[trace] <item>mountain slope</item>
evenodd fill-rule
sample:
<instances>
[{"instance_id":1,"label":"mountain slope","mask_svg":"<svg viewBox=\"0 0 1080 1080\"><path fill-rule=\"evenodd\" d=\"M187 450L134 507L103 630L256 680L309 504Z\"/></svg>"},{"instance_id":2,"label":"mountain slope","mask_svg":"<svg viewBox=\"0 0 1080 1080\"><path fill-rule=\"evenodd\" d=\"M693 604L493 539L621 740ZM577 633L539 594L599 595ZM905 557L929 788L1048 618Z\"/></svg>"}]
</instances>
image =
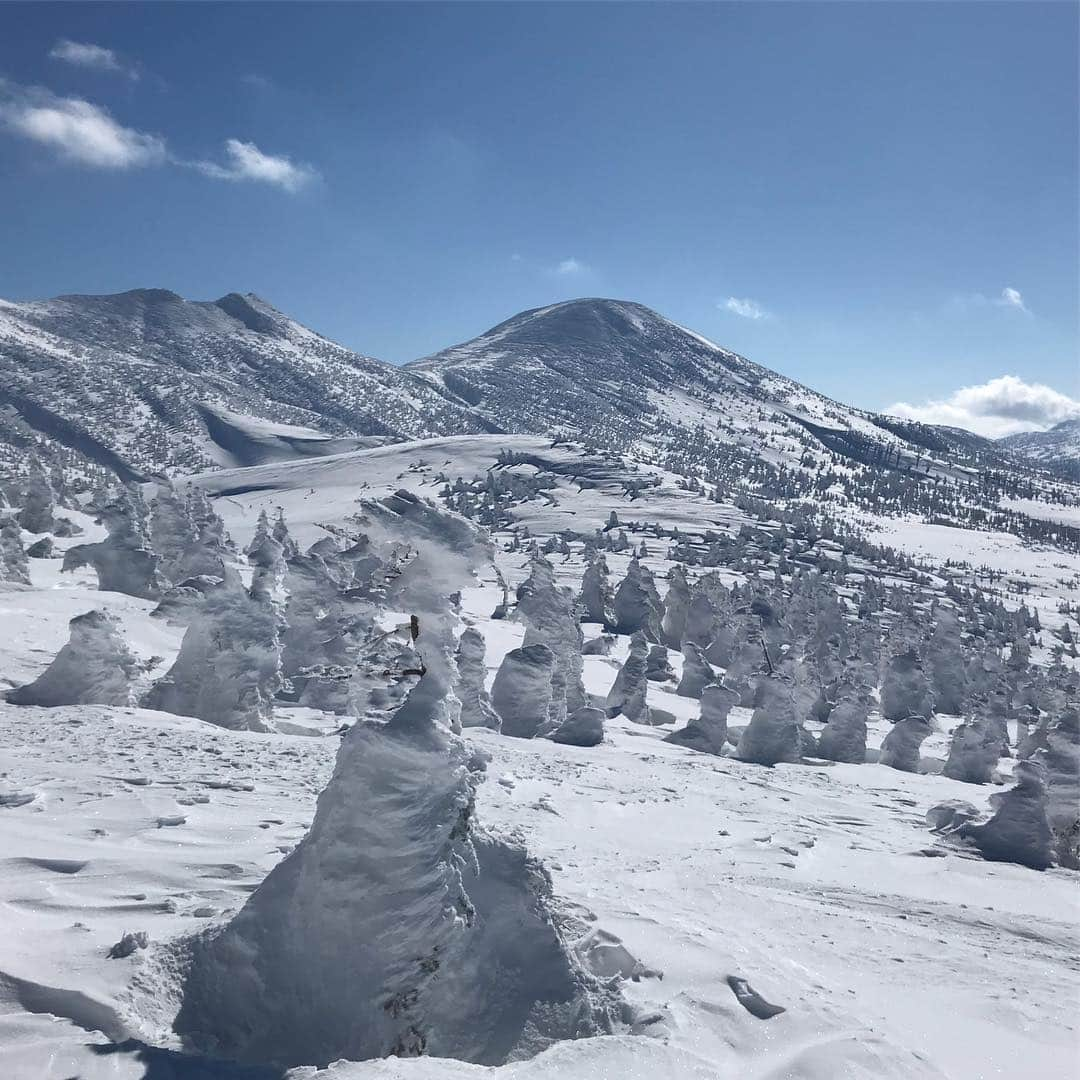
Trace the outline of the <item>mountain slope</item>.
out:
<instances>
[{"instance_id":1,"label":"mountain slope","mask_svg":"<svg viewBox=\"0 0 1080 1080\"><path fill-rule=\"evenodd\" d=\"M1080 481L1080 418L1060 422L1047 431L1022 433L1002 438L998 443L1013 453L1020 455L1057 474L1076 481Z\"/></svg>"},{"instance_id":2,"label":"mountain slope","mask_svg":"<svg viewBox=\"0 0 1080 1080\"><path fill-rule=\"evenodd\" d=\"M887 420L834 401L723 348L634 302L585 298L524 312L474 339L408 365L431 383L504 429L520 431L574 430L613 448L663 451L703 427L714 442L743 447L768 461L798 460L807 437L853 456L900 452L901 460L939 456L971 455L992 445L968 434Z\"/></svg>"},{"instance_id":3,"label":"mountain slope","mask_svg":"<svg viewBox=\"0 0 1080 1080\"><path fill-rule=\"evenodd\" d=\"M475 416L405 371L352 352L300 325L254 295L230 294L214 302L191 302L167 290L150 289L103 296L67 296L41 302L0 303L0 453L11 458L39 435L61 456L89 459L128 478L164 469L183 473L220 465L235 465L318 451L318 441L325 436L353 438L327 447L330 451L355 448L355 437L407 438L485 429ZM233 424L235 415L273 423L252 433L250 423Z\"/></svg>"}]
</instances>

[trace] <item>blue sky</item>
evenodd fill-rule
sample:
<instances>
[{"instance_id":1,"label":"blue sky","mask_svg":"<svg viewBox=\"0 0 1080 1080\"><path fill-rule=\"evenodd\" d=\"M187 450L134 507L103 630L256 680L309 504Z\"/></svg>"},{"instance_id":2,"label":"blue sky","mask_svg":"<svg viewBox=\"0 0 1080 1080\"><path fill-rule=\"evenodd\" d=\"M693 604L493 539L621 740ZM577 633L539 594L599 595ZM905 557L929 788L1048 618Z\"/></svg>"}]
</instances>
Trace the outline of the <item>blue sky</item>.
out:
<instances>
[{"instance_id":1,"label":"blue sky","mask_svg":"<svg viewBox=\"0 0 1080 1080\"><path fill-rule=\"evenodd\" d=\"M474 335L517 311L578 295L636 299L752 358L846 401L879 409L900 401L984 412L983 429L1060 419L1078 399L1078 7L1069 3L868 3L786 4L0 5L0 296L15 299L160 285L197 299L253 290L306 324L365 353L400 363ZM951 394L1011 375L967 401ZM1046 384L1067 397L1063 404L1029 385Z\"/></svg>"}]
</instances>

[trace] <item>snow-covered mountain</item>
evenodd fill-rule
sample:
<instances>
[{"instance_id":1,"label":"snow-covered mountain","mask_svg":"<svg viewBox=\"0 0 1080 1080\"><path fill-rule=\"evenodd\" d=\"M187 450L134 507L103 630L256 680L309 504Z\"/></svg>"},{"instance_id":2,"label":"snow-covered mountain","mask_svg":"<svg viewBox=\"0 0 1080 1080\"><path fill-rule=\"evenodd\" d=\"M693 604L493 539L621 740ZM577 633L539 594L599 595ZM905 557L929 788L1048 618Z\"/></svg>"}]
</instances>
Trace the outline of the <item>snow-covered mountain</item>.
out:
<instances>
[{"instance_id":1,"label":"snow-covered mountain","mask_svg":"<svg viewBox=\"0 0 1080 1080\"><path fill-rule=\"evenodd\" d=\"M474 339L409 365L435 386L506 430L538 432L563 429L588 436L600 446L663 455L702 444L778 464L798 462L805 445L820 445L861 460L909 460L969 455L990 449L989 443L968 434L890 420L834 401L715 344L640 304L608 299L580 299L521 313Z\"/></svg>"},{"instance_id":2,"label":"snow-covered mountain","mask_svg":"<svg viewBox=\"0 0 1080 1080\"><path fill-rule=\"evenodd\" d=\"M141 289L114 295L61 297L48 301L0 304L0 458L15 459L32 440L42 437L61 457L65 450L129 478L162 470L185 473L220 465L242 465L275 458L355 448L357 437L401 438L480 429L478 419L407 373L351 351L300 325L254 295L230 294L212 302L194 302L162 289ZM354 440L323 444L327 436Z\"/></svg>"},{"instance_id":3,"label":"snow-covered mountain","mask_svg":"<svg viewBox=\"0 0 1080 1080\"><path fill-rule=\"evenodd\" d=\"M908 422L844 405L730 351L638 304L614 299L579 299L524 312L463 344L400 368L353 352L311 331L251 294L230 294L214 302L192 302L164 290L138 290L108 296L69 296L47 301L0 305L0 472L21 474L31 446L54 462L94 463L126 480L335 454L385 442L465 434L532 434L561 437L685 478L687 486L728 502L740 496L812 502L818 513L883 509L981 527L990 524L1036 540L1048 533L1038 502L1070 503L1074 498L1035 463L969 432Z\"/></svg>"},{"instance_id":4,"label":"snow-covered mountain","mask_svg":"<svg viewBox=\"0 0 1080 1080\"><path fill-rule=\"evenodd\" d=\"M1071 419L1060 422L1048 430L1015 434L999 440L1001 445L1051 471L1071 479L1080 481L1080 419Z\"/></svg>"}]
</instances>

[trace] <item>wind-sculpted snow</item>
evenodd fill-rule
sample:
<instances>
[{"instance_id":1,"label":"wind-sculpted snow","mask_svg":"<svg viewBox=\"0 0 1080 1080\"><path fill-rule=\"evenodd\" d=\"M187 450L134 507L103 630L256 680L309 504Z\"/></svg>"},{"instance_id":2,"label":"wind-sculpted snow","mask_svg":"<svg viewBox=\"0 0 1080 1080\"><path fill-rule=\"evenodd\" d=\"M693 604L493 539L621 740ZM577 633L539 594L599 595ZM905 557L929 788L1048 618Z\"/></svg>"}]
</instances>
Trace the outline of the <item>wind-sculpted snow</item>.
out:
<instances>
[{"instance_id":1,"label":"wind-sculpted snow","mask_svg":"<svg viewBox=\"0 0 1080 1080\"><path fill-rule=\"evenodd\" d=\"M611 1031L618 1016L618 999L585 974L552 921L550 878L524 851L478 831L472 814L483 761L448 729L453 665L446 654L435 660L388 725L360 723L344 738L332 781L320 797L312 828L297 850L278 866L228 925L195 941L176 1029L192 1043L229 1057L288 1065L328 1063L336 1059L431 1055L488 1064L529 1056L556 1040Z\"/></svg>"}]
</instances>

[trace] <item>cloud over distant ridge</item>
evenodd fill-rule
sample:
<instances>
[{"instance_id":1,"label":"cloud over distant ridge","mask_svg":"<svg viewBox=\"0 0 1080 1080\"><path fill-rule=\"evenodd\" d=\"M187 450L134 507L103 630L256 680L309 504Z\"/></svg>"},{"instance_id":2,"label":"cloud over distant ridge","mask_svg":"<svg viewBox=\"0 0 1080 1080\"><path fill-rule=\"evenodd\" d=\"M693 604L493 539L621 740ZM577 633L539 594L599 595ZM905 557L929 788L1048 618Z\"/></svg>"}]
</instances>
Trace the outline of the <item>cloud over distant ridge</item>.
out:
<instances>
[{"instance_id":1,"label":"cloud over distant ridge","mask_svg":"<svg viewBox=\"0 0 1080 1080\"><path fill-rule=\"evenodd\" d=\"M1044 384L1028 383L1013 375L1005 375L980 385L960 388L946 399L928 401L920 406L898 401L884 411L889 414L926 423L959 427L993 438L1031 430L1044 430L1063 420L1080 417L1080 402Z\"/></svg>"},{"instance_id":2,"label":"cloud over distant ridge","mask_svg":"<svg viewBox=\"0 0 1080 1080\"><path fill-rule=\"evenodd\" d=\"M769 318L770 314L755 300L748 298L738 298L730 296L718 306L724 310L744 318L756 321Z\"/></svg>"}]
</instances>

